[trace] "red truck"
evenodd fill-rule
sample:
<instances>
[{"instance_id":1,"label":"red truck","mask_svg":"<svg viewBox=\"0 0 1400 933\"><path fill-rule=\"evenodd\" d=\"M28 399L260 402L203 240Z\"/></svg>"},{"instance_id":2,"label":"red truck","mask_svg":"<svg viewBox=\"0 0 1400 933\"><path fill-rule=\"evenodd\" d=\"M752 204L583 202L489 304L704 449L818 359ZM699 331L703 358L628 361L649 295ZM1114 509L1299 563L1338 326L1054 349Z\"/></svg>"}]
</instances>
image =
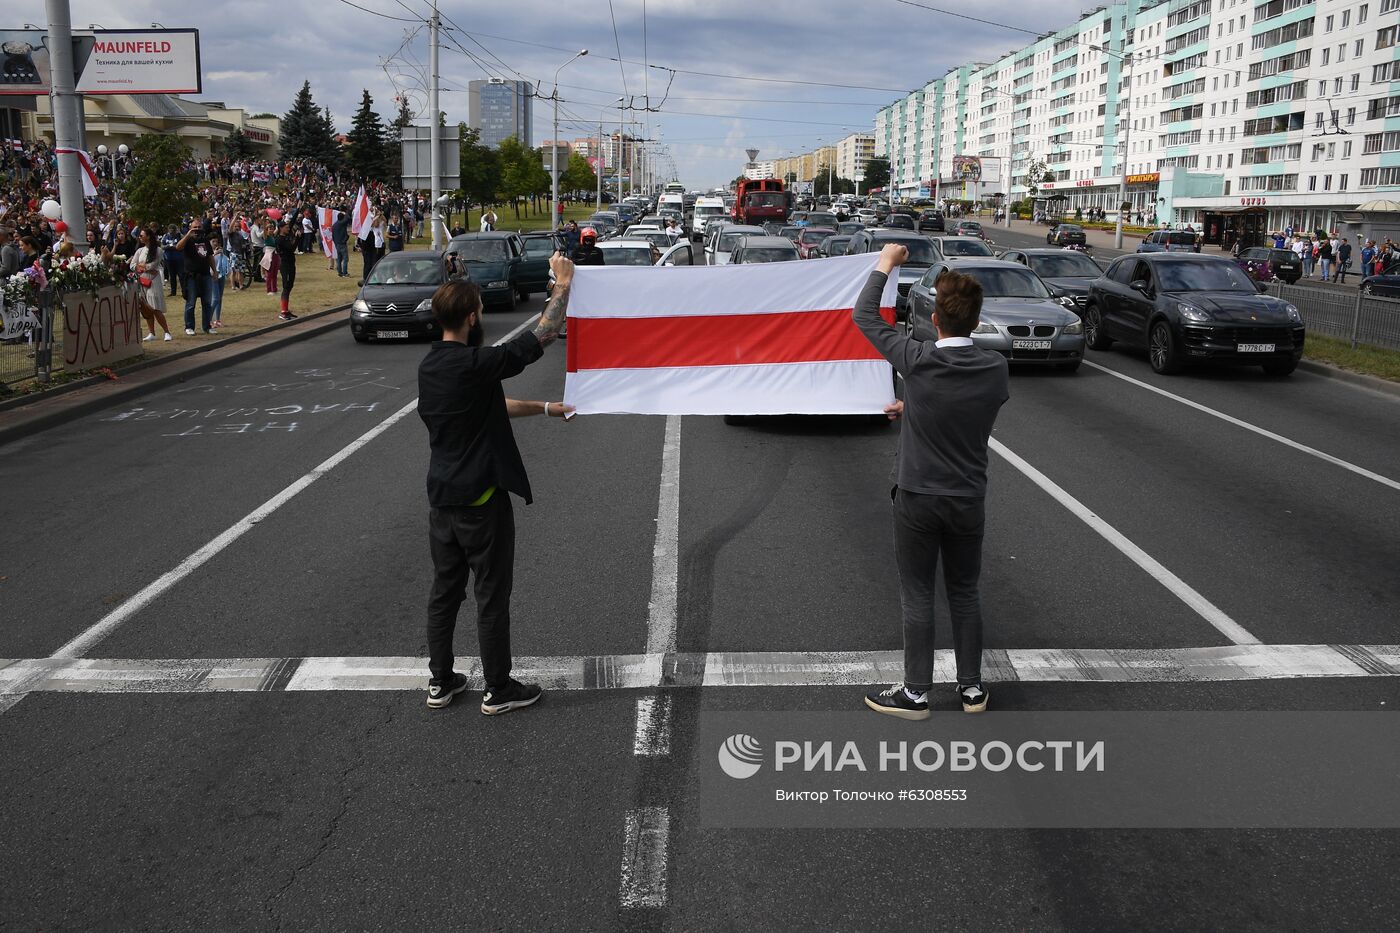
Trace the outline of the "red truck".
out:
<instances>
[{"instance_id":1,"label":"red truck","mask_svg":"<svg viewBox=\"0 0 1400 933\"><path fill-rule=\"evenodd\" d=\"M746 178L739 181L736 193L735 218L739 224L761 225L767 222L785 223L788 215L788 202L782 180L770 179L751 180Z\"/></svg>"}]
</instances>

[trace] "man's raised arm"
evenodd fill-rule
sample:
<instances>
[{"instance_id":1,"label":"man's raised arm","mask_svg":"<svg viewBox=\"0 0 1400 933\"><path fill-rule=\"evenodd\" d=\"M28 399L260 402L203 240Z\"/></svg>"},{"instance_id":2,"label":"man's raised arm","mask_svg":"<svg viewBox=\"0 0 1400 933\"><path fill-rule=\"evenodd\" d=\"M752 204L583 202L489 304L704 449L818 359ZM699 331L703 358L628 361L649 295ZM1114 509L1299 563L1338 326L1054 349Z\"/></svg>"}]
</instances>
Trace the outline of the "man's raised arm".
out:
<instances>
[{"instance_id":1,"label":"man's raised arm","mask_svg":"<svg viewBox=\"0 0 1400 933\"><path fill-rule=\"evenodd\" d=\"M883 247L875 271L871 273L866 284L858 296L853 312L854 323L877 350L903 375L907 375L922 350L922 343L902 334L881 316L880 309L881 300L887 280L908 258L908 251L904 246L890 242Z\"/></svg>"},{"instance_id":2,"label":"man's raised arm","mask_svg":"<svg viewBox=\"0 0 1400 933\"><path fill-rule=\"evenodd\" d=\"M550 259L550 269L554 276L554 283L551 295L533 332L542 346L547 346L554 341L564 324L574 270L574 264L560 252L555 252Z\"/></svg>"}]
</instances>

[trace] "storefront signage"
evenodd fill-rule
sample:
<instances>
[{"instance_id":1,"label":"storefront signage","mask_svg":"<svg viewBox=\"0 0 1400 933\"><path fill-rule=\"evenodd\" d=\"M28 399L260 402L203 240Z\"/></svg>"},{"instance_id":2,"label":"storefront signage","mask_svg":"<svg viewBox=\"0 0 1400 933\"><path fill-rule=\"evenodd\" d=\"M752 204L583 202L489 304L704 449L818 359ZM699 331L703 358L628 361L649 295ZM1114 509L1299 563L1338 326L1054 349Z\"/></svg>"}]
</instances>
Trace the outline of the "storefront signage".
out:
<instances>
[{"instance_id":1,"label":"storefront signage","mask_svg":"<svg viewBox=\"0 0 1400 933\"><path fill-rule=\"evenodd\" d=\"M1266 206L1268 200L1264 197L1243 197L1239 199L1241 206Z\"/></svg>"},{"instance_id":2,"label":"storefront signage","mask_svg":"<svg viewBox=\"0 0 1400 933\"><path fill-rule=\"evenodd\" d=\"M1153 173L1148 173L1128 175L1126 180L1127 184L1139 184L1158 183L1160 179L1160 173L1155 172Z\"/></svg>"},{"instance_id":3,"label":"storefront signage","mask_svg":"<svg viewBox=\"0 0 1400 933\"><path fill-rule=\"evenodd\" d=\"M249 127L244 129L243 132L246 137L253 141L266 144L272 142L272 135L269 131Z\"/></svg>"}]
</instances>

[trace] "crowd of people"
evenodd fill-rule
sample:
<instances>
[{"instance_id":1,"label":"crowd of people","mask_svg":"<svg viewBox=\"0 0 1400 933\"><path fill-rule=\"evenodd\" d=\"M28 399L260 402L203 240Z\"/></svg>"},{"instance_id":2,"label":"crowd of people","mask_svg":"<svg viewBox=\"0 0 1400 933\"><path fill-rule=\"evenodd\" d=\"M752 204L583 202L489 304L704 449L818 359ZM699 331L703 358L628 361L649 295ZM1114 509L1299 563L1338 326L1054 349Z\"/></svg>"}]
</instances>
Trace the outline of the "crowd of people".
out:
<instances>
[{"instance_id":1,"label":"crowd of people","mask_svg":"<svg viewBox=\"0 0 1400 933\"><path fill-rule=\"evenodd\" d=\"M139 298L148 331L145 340L174 340L166 315L171 299L182 298L185 335L214 334L222 327L221 314L225 292L248 290L261 282L268 296L277 296L276 314L282 321L296 318L291 306L299 258L319 254L339 276L348 277L351 251L362 253L364 277L384 253L402 250L423 224L429 206L422 195L377 184L365 184L371 207L361 238L351 234L350 212L362 181L347 172L337 172L312 161L263 162L210 157L190 162L200 181L197 212L162 229L133 214L121 201L117 184L136 166L136 154L93 160L98 176L98 194L85 202L86 229L78 233L40 213L43 201L58 198L56 155L43 141L20 147L6 145L0 157L0 274L8 276L39 261L45 267L77 253L96 250L113 262L126 262L139 285ZM320 207L332 210L330 257L322 245Z\"/></svg>"},{"instance_id":2,"label":"crowd of people","mask_svg":"<svg viewBox=\"0 0 1400 933\"><path fill-rule=\"evenodd\" d=\"M1379 245L1372 239L1367 239L1356 250L1346 237L1341 237L1335 230L1328 234L1317 232L1309 233L1287 229L1269 233L1273 248L1291 250L1298 256L1305 278L1319 277L1322 282L1334 282L1345 284L1347 274L1354 268L1363 281L1367 276L1381 274L1400 260L1400 247L1388 237Z\"/></svg>"}]
</instances>

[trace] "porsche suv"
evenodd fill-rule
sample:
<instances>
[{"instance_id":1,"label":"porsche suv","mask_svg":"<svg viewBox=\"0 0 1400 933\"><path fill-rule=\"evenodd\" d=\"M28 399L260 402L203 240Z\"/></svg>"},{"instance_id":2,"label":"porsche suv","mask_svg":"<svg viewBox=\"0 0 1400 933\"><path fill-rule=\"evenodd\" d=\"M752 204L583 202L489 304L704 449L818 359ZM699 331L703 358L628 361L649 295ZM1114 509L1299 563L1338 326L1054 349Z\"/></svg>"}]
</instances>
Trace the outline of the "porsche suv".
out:
<instances>
[{"instance_id":1,"label":"porsche suv","mask_svg":"<svg viewBox=\"0 0 1400 933\"><path fill-rule=\"evenodd\" d=\"M1089 300L1083 310L1086 339L1091 350L1106 350L1116 342L1146 348L1152 370L1164 374L1179 372L1188 362L1209 360L1261 366L1267 374L1283 376L1293 372L1302 354L1305 336L1304 320L1295 306L1279 298L1261 294L1255 282L1229 258L1164 252L1121 256L1090 286Z\"/></svg>"}]
</instances>

